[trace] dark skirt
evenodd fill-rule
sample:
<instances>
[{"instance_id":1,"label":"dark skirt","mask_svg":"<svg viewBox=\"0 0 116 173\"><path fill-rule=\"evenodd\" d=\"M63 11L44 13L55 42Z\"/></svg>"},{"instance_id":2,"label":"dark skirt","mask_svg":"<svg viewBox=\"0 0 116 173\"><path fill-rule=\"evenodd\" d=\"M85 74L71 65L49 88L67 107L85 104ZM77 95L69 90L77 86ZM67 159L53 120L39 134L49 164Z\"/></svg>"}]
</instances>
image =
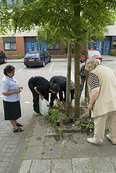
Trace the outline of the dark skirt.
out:
<instances>
[{"instance_id":1,"label":"dark skirt","mask_svg":"<svg viewBox=\"0 0 116 173\"><path fill-rule=\"evenodd\" d=\"M21 114L20 101L15 102L11 102L3 101L4 113L5 120L16 120L21 117Z\"/></svg>"}]
</instances>

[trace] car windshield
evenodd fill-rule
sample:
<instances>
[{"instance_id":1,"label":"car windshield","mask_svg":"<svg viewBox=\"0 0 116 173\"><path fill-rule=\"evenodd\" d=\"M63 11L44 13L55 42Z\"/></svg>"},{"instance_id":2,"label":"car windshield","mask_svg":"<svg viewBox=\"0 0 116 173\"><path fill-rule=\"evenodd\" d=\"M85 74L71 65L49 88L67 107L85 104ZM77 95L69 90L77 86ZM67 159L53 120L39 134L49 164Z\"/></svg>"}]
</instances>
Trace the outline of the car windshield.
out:
<instances>
[{"instance_id":1,"label":"car windshield","mask_svg":"<svg viewBox=\"0 0 116 173\"><path fill-rule=\"evenodd\" d=\"M25 57L38 58L39 56L39 52L28 52Z\"/></svg>"},{"instance_id":2,"label":"car windshield","mask_svg":"<svg viewBox=\"0 0 116 173\"><path fill-rule=\"evenodd\" d=\"M89 51L88 54L90 56L101 56L99 52L97 51Z\"/></svg>"}]
</instances>

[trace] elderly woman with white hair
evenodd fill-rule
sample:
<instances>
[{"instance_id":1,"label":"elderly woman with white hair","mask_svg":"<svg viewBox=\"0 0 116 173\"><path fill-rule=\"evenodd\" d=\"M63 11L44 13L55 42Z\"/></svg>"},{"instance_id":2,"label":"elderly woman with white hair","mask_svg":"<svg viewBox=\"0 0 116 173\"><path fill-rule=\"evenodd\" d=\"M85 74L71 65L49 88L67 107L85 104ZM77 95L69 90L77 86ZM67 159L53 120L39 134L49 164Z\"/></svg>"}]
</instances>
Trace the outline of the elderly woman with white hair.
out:
<instances>
[{"instance_id":1,"label":"elderly woman with white hair","mask_svg":"<svg viewBox=\"0 0 116 173\"><path fill-rule=\"evenodd\" d=\"M92 138L87 138L87 141L94 144L99 145L101 145L103 142L105 129L106 119L108 122L109 132L106 136L110 141L112 144L116 144L116 78L115 74L113 70L105 66L101 65L101 63L99 60L95 59L91 58L93 59L88 59L86 63L86 67L85 67L90 73L90 84L89 82L90 90L90 99L88 107L92 114L90 115L93 117L94 121L94 137Z\"/></svg>"}]
</instances>

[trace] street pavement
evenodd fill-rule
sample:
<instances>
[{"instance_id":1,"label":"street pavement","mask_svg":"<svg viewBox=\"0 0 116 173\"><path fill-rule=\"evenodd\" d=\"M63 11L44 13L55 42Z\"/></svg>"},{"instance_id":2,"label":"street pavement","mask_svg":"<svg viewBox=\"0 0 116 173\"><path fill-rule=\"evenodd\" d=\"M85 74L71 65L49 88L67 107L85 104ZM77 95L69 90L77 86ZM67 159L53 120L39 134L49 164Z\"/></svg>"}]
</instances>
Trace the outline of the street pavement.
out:
<instances>
[{"instance_id":1,"label":"street pavement","mask_svg":"<svg viewBox=\"0 0 116 173\"><path fill-rule=\"evenodd\" d=\"M98 146L87 143L86 138L91 136L93 135L88 135L85 133L76 133L64 134L64 136L62 140L49 125L43 116L37 116L36 119L35 128L34 126L33 132L27 146L25 154L20 168L19 173L115 173L116 171L116 146L111 144L105 137L104 142L102 146Z\"/></svg>"},{"instance_id":2,"label":"street pavement","mask_svg":"<svg viewBox=\"0 0 116 173\"><path fill-rule=\"evenodd\" d=\"M105 137L104 142L102 146L98 146L90 144L86 140L87 137L91 137L93 135L88 135L85 133L65 133L63 139L60 138L47 122L44 116L26 115L26 112L23 116L20 121L24 123L25 132L20 133L16 133L18 134L13 133L11 128L11 124L3 119L3 114L4 113L0 112L0 173L116 173L116 145L112 145ZM115 61L116 57L103 56L103 61ZM15 61L16 63L24 61L22 60L8 60L10 63ZM58 61L58 59L55 59L51 61ZM60 61L67 61L64 59Z\"/></svg>"}]
</instances>

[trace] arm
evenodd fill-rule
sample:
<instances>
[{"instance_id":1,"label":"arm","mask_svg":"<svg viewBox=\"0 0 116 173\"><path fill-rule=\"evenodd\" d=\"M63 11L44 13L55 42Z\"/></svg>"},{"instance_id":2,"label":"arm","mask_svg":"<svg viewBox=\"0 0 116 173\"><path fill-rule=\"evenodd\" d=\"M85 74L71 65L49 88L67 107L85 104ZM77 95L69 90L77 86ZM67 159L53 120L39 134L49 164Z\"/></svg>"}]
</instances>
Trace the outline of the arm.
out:
<instances>
[{"instance_id":1,"label":"arm","mask_svg":"<svg viewBox=\"0 0 116 173\"><path fill-rule=\"evenodd\" d=\"M39 94L42 100L44 99L44 96L39 92L41 91L37 90L36 86L34 89L37 94Z\"/></svg>"},{"instance_id":2,"label":"arm","mask_svg":"<svg viewBox=\"0 0 116 173\"><path fill-rule=\"evenodd\" d=\"M58 98L56 98L56 100L58 104L62 110L65 110L64 106L63 106Z\"/></svg>"},{"instance_id":3,"label":"arm","mask_svg":"<svg viewBox=\"0 0 116 173\"><path fill-rule=\"evenodd\" d=\"M100 89L94 89L96 90L92 90L90 97L90 101L88 106L88 110L92 110L93 108L93 106L99 94Z\"/></svg>"},{"instance_id":4,"label":"arm","mask_svg":"<svg viewBox=\"0 0 116 173\"><path fill-rule=\"evenodd\" d=\"M22 91L23 87L19 87L18 89L10 91L4 92L1 93L6 96L16 93L20 93Z\"/></svg>"}]
</instances>

